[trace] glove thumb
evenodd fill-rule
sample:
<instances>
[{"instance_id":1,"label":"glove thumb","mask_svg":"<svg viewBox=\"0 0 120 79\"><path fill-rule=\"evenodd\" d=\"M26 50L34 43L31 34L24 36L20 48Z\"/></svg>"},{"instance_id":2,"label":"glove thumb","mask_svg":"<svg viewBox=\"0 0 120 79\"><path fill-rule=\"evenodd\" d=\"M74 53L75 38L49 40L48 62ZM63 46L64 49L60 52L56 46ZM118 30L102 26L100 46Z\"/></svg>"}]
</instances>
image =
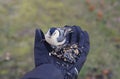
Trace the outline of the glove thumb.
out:
<instances>
[{"instance_id":1,"label":"glove thumb","mask_svg":"<svg viewBox=\"0 0 120 79\"><path fill-rule=\"evenodd\" d=\"M42 29L36 29L35 34L35 44L39 42L43 39L44 39L44 33L40 30Z\"/></svg>"}]
</instances>

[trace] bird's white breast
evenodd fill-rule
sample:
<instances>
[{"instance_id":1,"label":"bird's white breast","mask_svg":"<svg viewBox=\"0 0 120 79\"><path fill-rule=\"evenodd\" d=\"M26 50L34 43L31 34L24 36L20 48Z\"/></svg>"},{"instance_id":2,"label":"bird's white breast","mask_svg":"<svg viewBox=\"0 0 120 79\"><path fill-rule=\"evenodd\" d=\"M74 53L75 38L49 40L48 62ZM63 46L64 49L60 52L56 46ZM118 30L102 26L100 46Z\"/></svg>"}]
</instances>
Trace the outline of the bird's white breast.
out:
<instances>
[{"instance_id":1,"label":"bird's white breast","mask_svg":"<svg viewBox=\"0 0 120 79\"><path fill-rule=\"evenodd\" d=\"M65 43L66 39L65 38L62 42L58 42L57 39L59 36L59 31L56 30L54 34L53 32L53 35L50 36L48 31L45 35L45 39L48 43L52 45L57 46L61 45Z\"/></svg>"}]
</instances>

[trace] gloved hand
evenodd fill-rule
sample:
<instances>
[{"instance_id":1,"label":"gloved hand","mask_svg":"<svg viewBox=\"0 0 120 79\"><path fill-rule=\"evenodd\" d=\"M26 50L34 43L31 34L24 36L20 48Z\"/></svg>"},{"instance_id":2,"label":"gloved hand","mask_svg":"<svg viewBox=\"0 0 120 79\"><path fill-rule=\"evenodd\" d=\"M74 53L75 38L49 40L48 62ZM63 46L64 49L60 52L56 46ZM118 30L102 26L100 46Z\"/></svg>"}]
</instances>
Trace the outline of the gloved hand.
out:
<instances>
[{"instance_id":1,"label":"gloved hand","mask_svg":"<svg viewBox=\"0 0 120 79\"><path fill-rule=\"evenodd\" d=\"M67 37L67 42L68 40L70 44L78 43L79 47L79 52L81 52L81 53L80 57L79 57L77 62L73 65L69 64L70 65L72 66L68 68L67 69L63 68L66 71L64 75L66 76L66 79L68 78L69 79L77 79L78 74L80 71L86 59L87 55L89 51L90 46L89 41L89 37L87 32L82 30L81 29L79 26L64 26L67 27L71 27L74 32L70 33ZM43 43L44 38L45 40L43 32L39 29L36 30L35 39L34 51L35 65L36 67L42 65L40 64L51 63L51 61L55 62L59 61L58 62L62 63L63 62L64 64L64 61L62 61L54 57L50 56L49 57L49 52L53 50L52 49L50 45L46 42L44 41ZM61 66L60 70L62 68Z\"/></svg>"},{"instance_id":2,"label":"gloved hand","mask_svg":"<svg viewBox=\"0 0 120 79\"><path fill-rule=\"evenodd\" d=\"M43 33L40 29L36 29L35 33L35 37L34 48L34 55L35 63L35 67L39 66L46 63L46 64L51 62L50 61L49 53L52 49L50 45L47 43L46 42L45 40L44 42L45 38Z\"/></svg>"},{"instance_id":3,"label":"gloved hand","mask_svg":"<svg viewBox=\"0 0 120 79\"><path fill-rule=\"evenodd\" d=\"M66 79L77 79L78 74L80 71L83 65L86 60L86 58L88 54L90 48L89 37L87 32L82 30L81 29L79 26L72 26L72 30L75 31L69 36L70 40L69 38L69 43L78 43L79 49L80 54L81 52L80 56L77 61L71 68L71 69L68 70L67 75L68 78Z\"/></svg>"}]
</instances>

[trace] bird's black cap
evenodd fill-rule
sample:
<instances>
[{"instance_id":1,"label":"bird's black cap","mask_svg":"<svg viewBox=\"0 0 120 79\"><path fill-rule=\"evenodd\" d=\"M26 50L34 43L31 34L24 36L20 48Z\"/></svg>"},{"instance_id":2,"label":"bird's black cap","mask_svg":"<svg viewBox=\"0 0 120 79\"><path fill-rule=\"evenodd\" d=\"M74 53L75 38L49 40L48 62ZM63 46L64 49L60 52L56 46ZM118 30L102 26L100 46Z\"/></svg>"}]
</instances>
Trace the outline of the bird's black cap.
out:
<instances>
[{"instance_id":1,"label":"bird's black cap","mask_svg":"<svg viewBox=\"0 0 120 79\"><path fill-rule=\"evenodd\" d=\"M51 28L50 29L50 35L52 35L57 28L53 27Z\"/></svg>"}]
</instances>

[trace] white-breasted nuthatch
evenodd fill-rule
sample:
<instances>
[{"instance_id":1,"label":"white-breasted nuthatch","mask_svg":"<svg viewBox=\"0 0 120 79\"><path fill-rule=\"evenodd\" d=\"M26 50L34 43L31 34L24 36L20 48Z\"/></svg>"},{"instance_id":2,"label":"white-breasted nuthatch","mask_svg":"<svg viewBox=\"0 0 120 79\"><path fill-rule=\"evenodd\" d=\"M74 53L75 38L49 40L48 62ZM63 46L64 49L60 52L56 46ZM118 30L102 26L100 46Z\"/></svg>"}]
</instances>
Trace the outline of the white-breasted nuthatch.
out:
<instances>
[{"instance_id":1,"label":"white-breasted nuthatch","mask_svg":"<svg viewBox=\"0 0 120 79\"><path fill-rule=\"evenodd\" d=\"M76 59L79 55L80 56L79 48L78 47L77 43L71 44L70 45L68 40L70 39L67 40L67 35L72 32L74 32L71 27L64 27L58 28L52 27L52 29L51 27L45 35L45 41L49 43L53 49L50 53L49 51L49 55L52 55L57 57L63 60L71 63L74 63L78 60Z\"/></svg>"},{"instance_id":2,"label":"white-breasted nuthatch","mask_svg":"<svg viewBox=\"0 0 120 79\"><path fill-rule=\"evenodd\" d=\"M72 29L70 27L66 27L58 28L53 27L48 30L48 31L45 35L45 39L48 43L54 47L60 48L58 47L61 47L64 43L65 45L66 39L66 37L68 33L72 32Z\"/></svg>"}]
</instances>

